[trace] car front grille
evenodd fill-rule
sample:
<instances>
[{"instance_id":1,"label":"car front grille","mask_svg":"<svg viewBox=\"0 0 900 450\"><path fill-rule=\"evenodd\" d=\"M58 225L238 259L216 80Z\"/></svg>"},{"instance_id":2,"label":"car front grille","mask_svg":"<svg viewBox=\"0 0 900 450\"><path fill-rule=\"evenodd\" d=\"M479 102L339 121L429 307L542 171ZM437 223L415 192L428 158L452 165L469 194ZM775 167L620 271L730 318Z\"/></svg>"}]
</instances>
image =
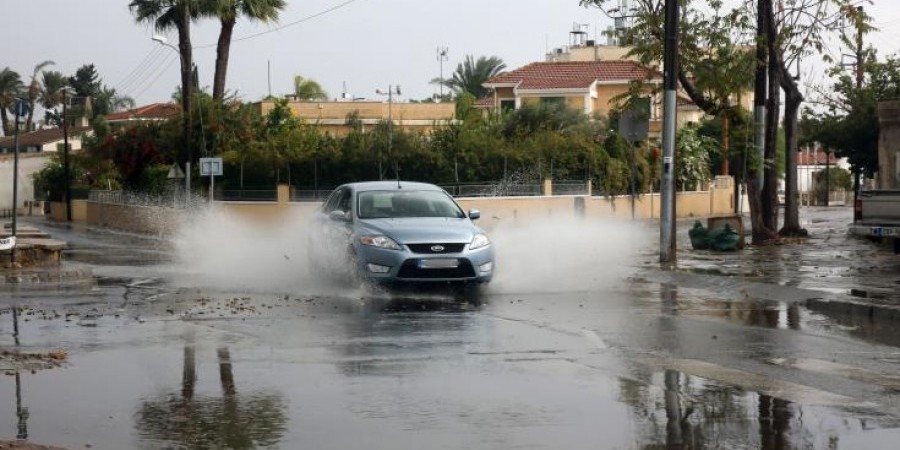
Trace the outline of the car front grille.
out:
<instances>
[{"instance_id":1,"label":"car front grille","mask_svg":"<svg viewBox=\"0 0 900 450\"><path fill-rule=\"evenodd\" d=\"M406 244L412 252L420 254L434 254L457 253L462 251L466 244L464 243L433 243L431 244ZM443 249L436 251L431 248L437 246L443 247Z\"/></svg>"},{"instance_id":2,"label":"car front grille","mask_svg":"<svg viewBox=\"0 0 900 450\"><path fill-rule=\"evenodd\" d=\"M398 271L398 278L431 279L454 279L471 278L475 276L475 271L471 263L467 260L460 259L458 267L454 268L430 269L425 269L418 267L418 260L414 259L405 261Z\"/></svg>"}]
</instances>

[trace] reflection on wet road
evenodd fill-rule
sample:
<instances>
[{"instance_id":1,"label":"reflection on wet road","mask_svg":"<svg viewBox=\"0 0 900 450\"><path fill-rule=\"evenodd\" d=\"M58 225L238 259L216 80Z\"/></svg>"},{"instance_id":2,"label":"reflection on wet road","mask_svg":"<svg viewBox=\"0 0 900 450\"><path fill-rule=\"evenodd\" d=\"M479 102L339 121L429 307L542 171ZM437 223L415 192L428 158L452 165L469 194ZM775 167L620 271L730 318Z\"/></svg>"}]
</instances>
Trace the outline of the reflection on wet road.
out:
<instances>
[{"instance_id":1,"label":"reflection on wet road","mask_svg":"<svg viewBox=\"0 0 900 450\"><path fill-rule=\"evenodd\" d=\"M566 289L566 285L519 293L507 282L463 303L439 292L394 295L343 288L226 290L173 282L169 264L127 264L129 251L104 235L103 244L123 254L88 261L77 250L72 257L101 275L92 287L67 291L6 292L0 316L0 402L0 440L24 436L34 442L71 448L125 449L134 448L496 449L501 448L573 449L738 448L889 449L900 439L900 405L898 399L900 352L886 321L875 326L855 312L839 314L827 294L849 279L827 283L822 291L805 274L792 286L778 286L778 269L771 262L734 262L746 274L712 275L697 268L722 255L685 255L684 272L656 274L638 259L631 274L601 287ZM58 349L66 352L58 367L40 359ZM134 251L164 255L156 243L150 242ZM85 247L97 247L92 239L83 238Z\"/></svg>"}]
</instances>

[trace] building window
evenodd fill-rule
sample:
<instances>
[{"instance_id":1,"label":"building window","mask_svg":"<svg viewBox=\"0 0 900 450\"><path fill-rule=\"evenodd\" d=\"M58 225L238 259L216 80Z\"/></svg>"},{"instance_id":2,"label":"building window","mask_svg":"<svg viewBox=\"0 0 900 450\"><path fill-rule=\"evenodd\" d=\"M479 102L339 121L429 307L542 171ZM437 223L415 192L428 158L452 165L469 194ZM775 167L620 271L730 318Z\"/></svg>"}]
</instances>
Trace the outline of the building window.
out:
<instances>
[{"instance_id":1,"label":"building window","mask_svg":"<svg viewBox=\"0 0 900 450\"><path fill-rule=\"evenodd\" d=\"M504 112L509 111L511 111L515 109L515 101L514 99L511 99L507 100L501 100L500 103L500 110Z\"/></svg>"},{"instance_id":2,"label":"building window","mask_svg":"<svg viewBox=\"0 0 900 450\"><path fill-rule=\"evenodd\" d=\"M550 106L565 105L565 97L541 97L540 102L541 106Z\"/></svg>"}]
</instances>

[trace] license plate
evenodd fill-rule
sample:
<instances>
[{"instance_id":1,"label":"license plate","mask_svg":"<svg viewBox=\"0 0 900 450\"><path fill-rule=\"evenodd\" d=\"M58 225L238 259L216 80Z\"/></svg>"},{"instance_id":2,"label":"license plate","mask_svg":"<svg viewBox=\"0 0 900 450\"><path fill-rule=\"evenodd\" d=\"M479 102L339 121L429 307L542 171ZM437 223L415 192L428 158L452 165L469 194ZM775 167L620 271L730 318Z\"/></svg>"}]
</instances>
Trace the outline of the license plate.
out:
<instances>
[{"instance_id":1,"label":"license plate","mask_svg":"<svg viewBox=\"0 0 900 450\"><path fill-rule=\"evenodd\" d=\"M893 227L885 227L887 228L879 227L873 227L871 231L873 236L880 237L893 236L898 234L898 229Z\"/></svg>"},{"instance_id":2,"label":"license plate","mask_svg":"<svg viewBox=\"0 0 900 450\"><path fill-rule=\"evenodd\" d=\"M419 261L419 267L423 269L437 269L456 268L460 265L458 259L452 258L441 258L437 259L423 259Z\"/></svg>"}]
</instances>

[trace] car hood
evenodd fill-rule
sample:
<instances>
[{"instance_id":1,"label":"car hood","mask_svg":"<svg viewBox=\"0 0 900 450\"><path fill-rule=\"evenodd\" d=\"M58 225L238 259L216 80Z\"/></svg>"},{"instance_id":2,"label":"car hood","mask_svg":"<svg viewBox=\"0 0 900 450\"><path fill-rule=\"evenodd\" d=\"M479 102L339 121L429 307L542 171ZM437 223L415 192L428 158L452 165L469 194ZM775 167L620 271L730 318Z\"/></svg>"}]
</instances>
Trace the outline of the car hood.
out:
<instances>
[{"instance_id":1,"label":"car hood","mask_svg":"<svg viewBox=\"0 0 900 450\"><path fill-rule=\"evenodd\" d=\"M401 244L428 243L467 243L471 242L475 234L483 232L466 218L386 218L384 219L370 219L362 220L359 232L365 234L382 234L390 237L397 242Z\"/></svg>"}]
</instances>

